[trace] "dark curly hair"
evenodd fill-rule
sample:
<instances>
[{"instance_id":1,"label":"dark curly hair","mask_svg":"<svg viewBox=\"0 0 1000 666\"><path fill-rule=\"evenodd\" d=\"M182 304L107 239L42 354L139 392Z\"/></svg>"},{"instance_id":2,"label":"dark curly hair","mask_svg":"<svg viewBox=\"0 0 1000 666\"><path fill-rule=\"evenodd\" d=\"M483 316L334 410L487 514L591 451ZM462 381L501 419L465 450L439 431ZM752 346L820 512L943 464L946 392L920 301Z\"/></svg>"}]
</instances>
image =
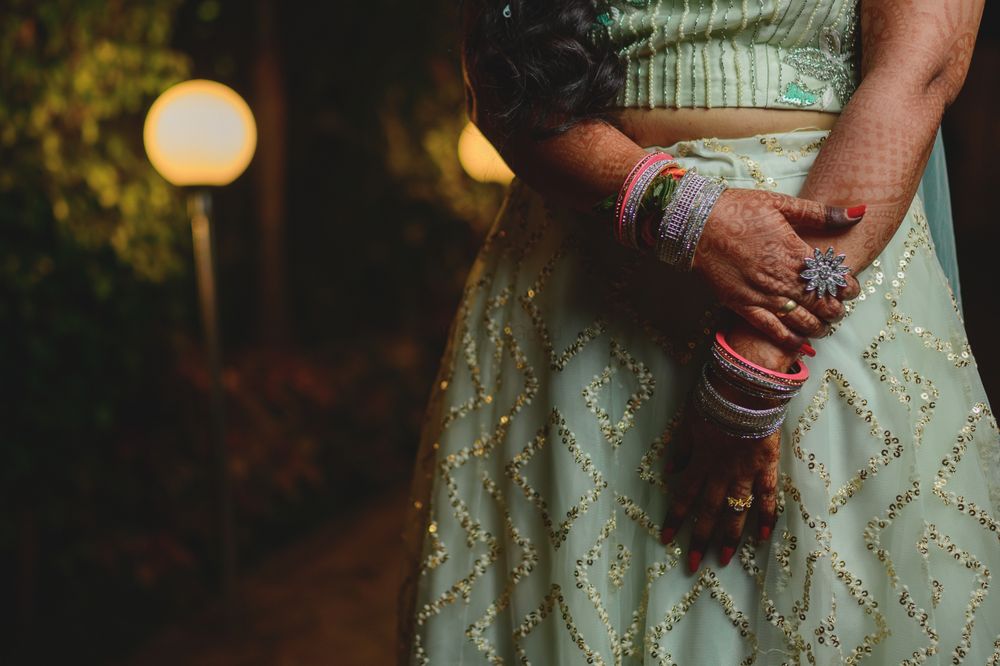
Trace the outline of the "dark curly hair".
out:
<instances>
[{"instance_id":1,"label":"dark curly hair","mask_svg":"<svg viewBox=\"0 0 1000 666\"><path fill-rule=\"evenodd\" d=\"M468 81L474 91L477 123L493 128L501 140L515 130L526 131L536 136L549 136L560 133L584 119L612 120L608 113L624 82L623 62L609 47L604 30L597 28L598 3L593 0L463 0L463 60Z\"/></svg>"}]
</instances>

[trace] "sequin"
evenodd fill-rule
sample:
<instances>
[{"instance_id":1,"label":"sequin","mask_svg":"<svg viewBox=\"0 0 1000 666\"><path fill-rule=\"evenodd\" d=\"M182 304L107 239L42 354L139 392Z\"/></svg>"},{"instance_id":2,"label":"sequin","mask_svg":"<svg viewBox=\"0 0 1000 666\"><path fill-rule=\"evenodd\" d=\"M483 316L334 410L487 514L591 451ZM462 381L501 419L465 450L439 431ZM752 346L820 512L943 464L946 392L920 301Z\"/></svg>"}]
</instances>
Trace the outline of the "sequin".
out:
<instances>
[{"instance_id":1,"label":"sequin","mask_svg":"<svg viewBox=\"0 0 1000 666\"><path fill-rule=\"evenodd\" d=\"M677 107L753 106L757 107L841 109L857 85L853 54L856 0L793 0L774 2L755 0L619 0L600 4L594 33L606 37L625 62L626 82L618 101L622 106Z\"/></svg>"},{"instance_id":2,"label":"sequin","mask_svg":"<svg viewBox=\"0 0 1000 666\"><path fill-rule=\"evenodd\" d=\"M597 15L597 20L600 25L605 27L609 27L615 23L616 19L614 15L610 12L603 12Z\"/></svg>"},{"instance_id":3,"label":"sequin","mask_svg":"<svg viewBox=\"0 0 1000 666\"><path fill-rule=\"evenodd\" d=\"M852 50L844 47L845 41L853 38L853 31L843 36L829 26L820 31L819 46L799 47L787 50L781 62L795 70L798 78L785 89L783 99L799 106L809 106L823 100L824 109L833 103L829 95L834 95L841 106L845 105L856 87L853 61L854 55ZM826 84L824 88L818 91L807 88L801 81L802 76L810 77ZM795 99L803 100L810 99L808 103L798 103L790 101Z\"/></svg>"},{"instance_id":4,"label":"sequin","mask_svg":"<svg viewBox=\"0 0 1000 666\"><path fill-rule=\"evenodd\" d=\"M806 89L800 84L794 82L788 84L780 100L793 106L806 107L816 104L821 98L819 93Z\"/></svg>"},{"instance_id":5,"label":"sequin","mask_svg":"<svg viewBox=\"0 0 1000 666\"><path fill-rule=\"evenodd\" d=\"M867 663L920 663L935 656L987 664L1000 648L987 628L1000 607L990 576L1000 565L1000 489L981 482L996 476L1000 431L976 379L974 357L937 275L929 233L918 199L884 254L857 276L868 299L851 301L834 339L854 352L827 349L810 364L813 375L786 421L777 495L778 522L770 543L744 538L726 569L708 555L694 576L682 567L686 533L664 548L659 542L661 520L676 490L675 477L661 475L662 456L680 441L686 393L720 317L718 305L688 285L652 290L649 285L683 278L647 272L651 267L596 235L571 212L544 205L528 188L515 182L495 232L472 270L438 380L419 461L434 479L406 515L424 536L415 569L420 591L412 615L411 663L699 663L687 657L705 650L704 631L727 652L717 663ZM686 142L674 152L745 187L762 186L789 193L799 187L826 133L804 132L753 139Z\"/></svg>"}]
</instances>

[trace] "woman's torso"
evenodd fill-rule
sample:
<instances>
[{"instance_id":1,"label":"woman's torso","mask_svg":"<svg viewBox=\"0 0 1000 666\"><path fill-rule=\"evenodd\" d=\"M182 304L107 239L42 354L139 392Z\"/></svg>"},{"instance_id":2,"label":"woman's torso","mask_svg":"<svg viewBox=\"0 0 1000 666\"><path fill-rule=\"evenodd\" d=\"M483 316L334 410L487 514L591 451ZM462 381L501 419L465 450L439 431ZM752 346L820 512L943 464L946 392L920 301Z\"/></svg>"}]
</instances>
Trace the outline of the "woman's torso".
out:
<instances>
[{"instance_id":1,"label":"woman's torso","mask_svg":"<svg viewBox=\"0 0 1000 666\"><path fill-rule=\"evenodd\" d=\"M613 0L603 4L593 31L596 39L603 35L626 62L626 79L618 101L621 107L715 108L719 107L804 109L839 112L848 101L857 83L856 51L857 0Z\"/></svg>"},{"instance_id":2,"label":"woman's torso","mask_svg":"<svg viewBox=\"0 0 1000 666\"><path fill-rule=\"evenodd\" d=\"M858 80L856 63L857 0L614 0L600 4L595 36L602 35L625 62L626 78L617 103L624 132L641 145L668 145L677 141L707 136L723 138L782 132L803 128L830 129L855 88Z\"/></svg>"},{"instance_id":3,"label":"woman's torso","mask_svg":"<svg viewBox=\"0 0 1000 666\"><path fill-rule=\"evenodd\" d=\"M782 511L770 544L745 542L728 568L709 555L698 576L688 576L681 566L687 532L665 549L657 531L674 480L656 472L664 450L674 445L677 423L721 316L712 294L692 273L676 273L660 262L637 256L517 181L470 275L432 403L417 478L413 526L428 535L419 568L414 662L436 664L484 661L544 663L760 663L843 663L866 655L872 663L899 663L923 649L928 663L945 663L957 643L980 663L988 661L1000 606L992 595L980 598L982 571L998 569L995 526L985 518L991 499L977 453L997 443L973 360L936 259L919 201L877 261L858 275L864 291L810 364L814 379L790 407L781 459ZM709 177L724 177L736 187L759 187L790 195L800 189L827 134L823 131L730 140L709 139L662 147Z\"/></svg>"},{"instance_id":4,"label":"woman's torso","mask_svg":"<svg viewBox=\"0 0 1000 666\"><path fill-rule=\"evenodd\" d=\"M665 108L645 109L620 109L618 118L622 131L640 146L667 146L678 142L710 137L725 139L789 132L801 129L830 130L839 118L838 113L794 110L741 108L687 109L669 109Z\"/></svg>"}]
</instances>

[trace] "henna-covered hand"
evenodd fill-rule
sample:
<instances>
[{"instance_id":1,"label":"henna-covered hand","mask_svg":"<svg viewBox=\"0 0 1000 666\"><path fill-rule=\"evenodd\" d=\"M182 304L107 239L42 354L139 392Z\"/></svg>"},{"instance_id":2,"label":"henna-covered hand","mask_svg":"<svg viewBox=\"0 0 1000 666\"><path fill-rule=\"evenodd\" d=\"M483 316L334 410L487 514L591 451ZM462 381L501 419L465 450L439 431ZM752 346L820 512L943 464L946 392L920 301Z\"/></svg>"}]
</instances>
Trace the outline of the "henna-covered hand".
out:
<instances>
[{"instance_id":1,"label":"henna-covered hand","mask_svg":"<svg viewBox=\"0 0 1000 666\"><path fill-rule=\"evenodd\" d=\"M858 272L881 252L902 221L918 184L945 107L958 92L965 77L984 0L862 0L863 81L821 151L801 193L805 197L832 204L864 199L869 207L863 224L845 227L837 239L836 248L848 254L853 269ZM744 496L753 482L759 538L767 538L773 528L780 441L778 434L757 442L734 441L691 412L671 454L672 472L684 466L661 534L668 543L692 511L697 518L689 550L689 568L696 569L714 531L721 537L724 564L732 556L743 528L746 514L734 514L725 503L725 495ZM726 336L731 346L741 355L765 367L781 371L791 366L798 355L775 345L748 324L740 321ZM815 242L825 240L814 230L800 227L803 238ZM698 245L706 260L716 249L712 244ZM749 242L746 234L727 249L735 255L735 244ZM723 232L723 225L708 226L704 232ZM732 269L734 281L741 272L742 266ZM783 249L780 241L772 247Z\"/></svg>"},{"instance_id":2,"label":"henna-covered hand","mask_svg":"<svg viewBox=\"0 0 1000 666\"><path fill-rule=\"evenodd\" d=\"M820 298L805 289L806 283L798 276L804 266L804 258L812 255L813 248L796 233L842 232L859 222L864 216L864 206L846 208L827 206L817 202L765 191L731 188L724 193L712 211L698 244L693 267L707 280L720 302L738 314L780 346L798 349L805 341L803 336L821 337L829 331L829 324L842 318L845 311L841 300L855 298L860 291L857 281L850 274L846 278L848 286L840 290L836 298ZM800 305L781 319L776 314L790 298Z\"/></svg>"},{"instance_id":3,"label":"henna-covered hand","mask_svg":"<svg viewBox=\"0 0 1000 666\"><path fill-rule=\"evenodd\" d=\"M853 272L858 273L880 254L896 232L912 202L944 112L961 89L970 62L983 9L984 0L863 0L861 4L862 81L830 134L809 173L799 196L831 205L861 200L868 204L863 223L848 227L837 237L836 250L846 253ZM800 234L808 243L826 242L818 233L804 228ZM746 332L748 338L756 338L758 350L767 344L763 336ZM764 366L779 370L781 365L770 365L748 356ZM771 349L770 356L783 356L781 350Z\"/></svg>"},{"instance_id":4,"label":"henna-covered hand","mask_svg":"<svg viewBox=\"0 0 1000 666\"><path fill-rule=\"evenodd\" d=\"M739 439L726 434L700 416L690 403L668 451L664 471L672 490L672 501L661 529L661 540L665 545L673 540L687 518L694 518L688 552L688 568L693 574L713 540L719 545L721 565L727 565L735 552L751 512L755 512L757 540L769 540L777 518L777 489L781 444L780 431L760 440ZM787 370L799 355L778 350L764 341L744 323L729 333L727 340L737 353L769 367ZM755 408L767 407L774 403L738 394L723 384L716 388L730 399ZM726 496L745 498L752 494L753 501L749 511L738 512L728 506Z\"/></svg>"},{"instance_id":5,"label":"henna-covered hand","mask_svg":"<svg viewBox=\"0 0 1000 666\"><path fill-rule=\"evenodd\" d=\"M720 551L720 564L727 565L735 552L743 532L748 515L752 511L756 513L757 538L762 541L769 538L776 520L776 492L780 446L780 431L760 440L743 440L726 435L693 411L685 415L685 423L676 439L676 447L665 466L666 475L675 474L668 483L672 488L672 501L661 529L661 543L668 544L673 540L687 518L693 518L693 523L688 550L688 568L693 574L715 538ZM727 504L726 497L746 498L752 494L753 501L749 511L737 512Z\"/></svg>"}]
</instances>

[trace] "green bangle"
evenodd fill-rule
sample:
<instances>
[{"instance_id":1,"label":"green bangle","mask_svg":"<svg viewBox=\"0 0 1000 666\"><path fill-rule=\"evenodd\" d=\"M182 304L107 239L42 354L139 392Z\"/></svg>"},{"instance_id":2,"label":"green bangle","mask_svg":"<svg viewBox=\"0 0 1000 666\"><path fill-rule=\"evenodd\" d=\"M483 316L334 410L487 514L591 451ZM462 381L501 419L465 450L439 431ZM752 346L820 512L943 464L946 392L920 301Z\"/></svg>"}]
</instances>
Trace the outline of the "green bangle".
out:
<instances>
[{"instance_id":1,"label":"green bangle","mask_svg":"<svg viewBox=\"0 0 1000 666\"><path fill-rule=\"evenodd\" d=\"M677 186L677 181L671 174L657 176L651 183L639 205L638 215L643 215L655 212L662 213L670 201ZM611 195L592 207L593 211L598 214L613 211L618 195Z\"/></svg>"}]
</instances>

